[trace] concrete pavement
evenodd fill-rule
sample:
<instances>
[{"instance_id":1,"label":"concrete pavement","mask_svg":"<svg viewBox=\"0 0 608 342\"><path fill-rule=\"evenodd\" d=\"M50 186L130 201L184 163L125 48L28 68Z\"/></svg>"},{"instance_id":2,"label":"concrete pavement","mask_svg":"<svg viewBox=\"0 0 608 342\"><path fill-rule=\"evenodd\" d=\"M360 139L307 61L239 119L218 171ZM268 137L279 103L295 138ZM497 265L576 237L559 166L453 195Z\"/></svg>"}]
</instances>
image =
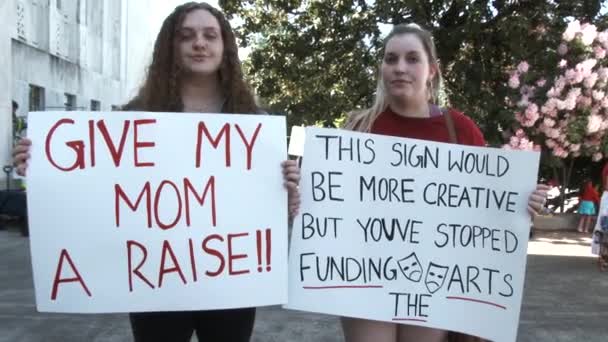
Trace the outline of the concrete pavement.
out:
<instances>
[{"instance_id":1,"label":"concrete pavement","mask_svg":"<svg viewBox=\"0 0 608 342\"><path fill-rule=\"evenodd\" d=\"M599 273L595 260L589 253L590 239L575 233L562 232L556 233L541 232L530 241L525 293L520 323L518 342L608 342L608 273ZM48 314L38 313L35 308L28 240L21 237L15 228L8 231L0 231L0 334L0 342L107 341L117 342L132 341L127 316L122 314L84 315ZM334 317L284 310L278 307L259 308L253 338L253 342L318 342L343 342L338 319Z\"/></svg>"}]
</instances>

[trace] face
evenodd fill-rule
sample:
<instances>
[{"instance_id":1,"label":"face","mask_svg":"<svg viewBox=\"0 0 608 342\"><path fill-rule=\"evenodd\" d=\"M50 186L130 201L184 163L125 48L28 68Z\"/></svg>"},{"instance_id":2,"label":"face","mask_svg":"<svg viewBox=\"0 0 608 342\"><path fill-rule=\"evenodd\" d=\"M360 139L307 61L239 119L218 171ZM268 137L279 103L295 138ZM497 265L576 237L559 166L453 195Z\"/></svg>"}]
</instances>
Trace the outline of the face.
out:
<instances>
[{"instance_id":1,"label":"face","mask_svg":"<svg viewBox=\"0 0 608 342\"><path fill-rule=\"evenodd\" d=\"M398 261L398 263L402 272L406 278L414 282L419 282L421 279L423 270L417 257L415 253L411 253L410 255Z\"/></svg>"},{"instance_id":2,"label":"face","mask_svg":"<svg viewBox=\"0 0 608 342\"><path fill-rule=\"evenodd\" d=\"M224 47L219 22L208 10L197 9L190 12L186 15L181 26L177 31L176 37L178 46L178 57L181 65L187 72L195 74L206 75L214 74L218 71L222 61Z\"/></svg>"},{"instance_id":3,"label":"face","mask_svg":"<svg viewBox=\"0 0 608 342\"><path fill-rule=\"evenodd\" d=\"M439 290L443 286L449 267L436 264L431 262L428 267L425 282L428 291L432 294Z\"/></svg>"},{"instance_id":4,"label":"face","mask_svg":"<svg viewBox=\"0 0 608 342\"><path fill-rule=\"evenodd\" d=\"M430 65L428 56L424 48L422 41L414 34L409 33L394 36L386 44L384 57L382 62L381 71L385 88L390 96L397 98L403 101L414 102L420 102L428 100L427 82L430 81L435 74L435 69Z\"/></svg>"}]
</instances>

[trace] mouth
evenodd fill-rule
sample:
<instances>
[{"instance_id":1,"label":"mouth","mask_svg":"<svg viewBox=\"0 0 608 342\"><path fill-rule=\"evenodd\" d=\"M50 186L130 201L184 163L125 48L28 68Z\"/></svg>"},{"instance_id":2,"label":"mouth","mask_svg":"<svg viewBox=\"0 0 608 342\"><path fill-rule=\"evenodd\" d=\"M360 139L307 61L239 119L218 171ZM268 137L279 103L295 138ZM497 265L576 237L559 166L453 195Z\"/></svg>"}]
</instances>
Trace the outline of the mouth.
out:
<instances>
[{"instance_id":1,"label":"mouth","mask_svg":"<svg viewBox=\"0 0 608 342\"><path fill-rule=\"evenodd\" d=\"M190 56L191 59L196 62L203 62L209 57L207 56L200 55L196 55L194 56Z\"/></svg>"},{"instance_id":2,"label":"mouth","mask_svg":"<svg viewBox=\"0 0 608 342\"><path fill-rule=\"evenodd\" d=\"M397 86L403 86L411 84L412 82L400 79L396 79L398 80L393 80L389 83L392 85Z\"/></svg>"}]
</instances>

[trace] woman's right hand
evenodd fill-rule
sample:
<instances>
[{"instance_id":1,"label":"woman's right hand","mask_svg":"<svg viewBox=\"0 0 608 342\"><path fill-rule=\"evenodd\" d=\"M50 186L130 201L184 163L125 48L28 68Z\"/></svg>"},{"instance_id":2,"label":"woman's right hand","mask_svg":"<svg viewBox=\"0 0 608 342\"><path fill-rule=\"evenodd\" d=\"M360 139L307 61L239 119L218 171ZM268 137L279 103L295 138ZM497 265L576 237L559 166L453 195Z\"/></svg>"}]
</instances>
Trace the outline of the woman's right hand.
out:
<instances>
[{"instance_id":1,"label":"woman's right hand","mask_svg":"<svg viewBox=\"0 0 608 342\"><path fill-rule=\"evenodd\" d=\"M13 163L16 168L17 175L26 176L26 170L28 166L27 162L30 157L29 153L31 144L31 140L25 138L21 138L16 145L13 150Z\"/></svg>"}]
</instances>

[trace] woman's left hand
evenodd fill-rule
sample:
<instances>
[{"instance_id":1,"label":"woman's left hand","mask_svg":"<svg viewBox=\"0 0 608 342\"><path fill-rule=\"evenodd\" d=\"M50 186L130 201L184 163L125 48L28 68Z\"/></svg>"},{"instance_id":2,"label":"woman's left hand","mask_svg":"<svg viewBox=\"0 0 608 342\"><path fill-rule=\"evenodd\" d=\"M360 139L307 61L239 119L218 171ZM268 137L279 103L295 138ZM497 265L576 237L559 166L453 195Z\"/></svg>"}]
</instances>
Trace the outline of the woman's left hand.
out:
<instances>
[{"instance_id":1,"label":"woman's left hand","mask_svg":"<svg viewBox=\"0 0 608 342\"><path fill-rule=\"evenodd\" d=\"M295 160L286 160L281 164L283 172L284 185L288 192L288 209L289 221L291 222L296 215L298 214L300 203L299 183L300 179L300 168Z\"/></svg>"},{"instance_id":2,"label":"woman's left hand","mask_svg":"<svg viewBox=\"0 0 608 342\"><path fill-rule=\"evenodd\" d=\"M550 186L543 184L537 184L536 190L530 195L528 205L528 211L532 217L540 213L543 209L546 203L547 197L547 193L551 188Z\"/></svg>"}]
</instances>

